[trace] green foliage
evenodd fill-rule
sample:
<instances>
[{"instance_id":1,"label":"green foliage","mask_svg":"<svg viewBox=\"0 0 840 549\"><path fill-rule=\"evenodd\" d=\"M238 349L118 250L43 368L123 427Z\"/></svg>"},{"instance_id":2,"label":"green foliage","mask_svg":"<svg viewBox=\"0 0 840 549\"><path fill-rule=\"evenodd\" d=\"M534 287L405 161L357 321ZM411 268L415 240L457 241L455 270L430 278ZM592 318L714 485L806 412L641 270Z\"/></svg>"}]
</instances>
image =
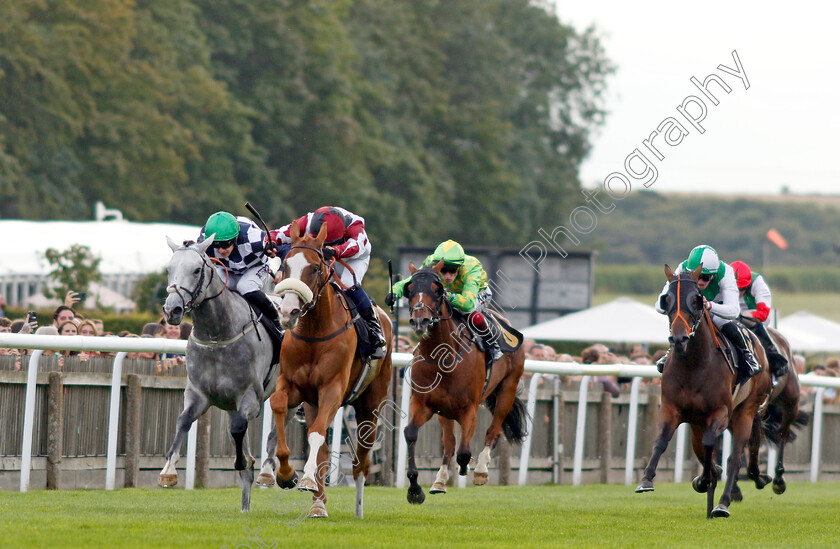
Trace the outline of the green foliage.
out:
<instances>
[{"instance_id":1,"label":"green foliage","mask_svg":"<svg viewBox=\"0 0 840 549\"><path fill-rule=\"evenodd\" d=\"M64 298L68 291L81 292L87 292L91 282L96 282L102 280L102 276L98 269L101 259L93 255L89 247L75 243L68 250L60 251L49 247L45 252L45 257L53 268L48 276L57 284L54 289L44 289L45 296Z\"/></svg>"},{"instance_id":2,"label":"green foliage","mask_svg":"<svg viewBox=\"0 0 840 549\"><path fill-rule=\"evenodd\" d=\"M773 268L778 265L799 265L806 269L821 266L837 265L840 259L833 245L840 243L840 229L836 221L838 213L836 208L820 207L816 202L808 203L781 200L771 201L667 195L646 191L633 191L623 200L616 203L614 211L599 216L597 229L583 240L582 246L599 250L598 263L617 264L650 264L660 268L665 262L674 267L685 259L692 248L699 244L709 244L715 248L724 262L740 259L762 273L764 260ZM765 235L770 228L775 228L785 237L789 245L788 250L780 250L767 240ZM831 285L823 280L813 279L815 283Z\"/></svg>"},{"instance_id":3,"label":"green foliage","mask_svg":"<svg viewBox=\"0 0 840 549\"><path fill-rule=\"evenodd\" d=\"M166 270L164 269L158 272L150 274L140 279L133 289L131 298L137 306L137 310L159 315L167 296L166 289L168 282Z\"/></svg>"}]
</instances>

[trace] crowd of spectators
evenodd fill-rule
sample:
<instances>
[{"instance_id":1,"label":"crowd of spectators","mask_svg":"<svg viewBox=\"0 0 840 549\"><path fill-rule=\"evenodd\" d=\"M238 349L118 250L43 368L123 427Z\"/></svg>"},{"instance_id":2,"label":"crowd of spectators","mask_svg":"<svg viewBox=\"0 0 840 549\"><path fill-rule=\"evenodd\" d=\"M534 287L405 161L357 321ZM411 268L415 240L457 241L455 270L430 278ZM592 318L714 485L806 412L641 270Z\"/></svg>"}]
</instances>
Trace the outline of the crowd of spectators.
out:
<instances>
[{"instance_id":1,"label":"crowd of spectators","mask_svg":"<svg viewBox=\"0 0 840 549\"><path fill-rule=\"evenodd\" d=\"M72 307L80 301L78 292L67 292L64 303L56 308L49 324L41 324L38 319L29 317L15 320L7 318L2 308L5 302L0 295L0 323L0 333L5 332L26 334L47 335L102 337L153 338L188 339L192 326L189 322L184 322L179 325L169 325L162 316L158 322L148 323L144 326L140 334L135 334L128 331L113 332L105 330L103 320L94 318L88 319ZM167 374L176 366L185 364L184 355L147 352L128 352L125 358L155 360L155 374ZM58 369L62 368L66 356L78 357L78 361L86 361L95 356L112 356L112 353L93 351L44 351L44 355L59 354ZM23 349L0 348L0 355L17 355L14 369L19 370L21 366L21 358L32 351Z\"/></svg>"}]
</instances>

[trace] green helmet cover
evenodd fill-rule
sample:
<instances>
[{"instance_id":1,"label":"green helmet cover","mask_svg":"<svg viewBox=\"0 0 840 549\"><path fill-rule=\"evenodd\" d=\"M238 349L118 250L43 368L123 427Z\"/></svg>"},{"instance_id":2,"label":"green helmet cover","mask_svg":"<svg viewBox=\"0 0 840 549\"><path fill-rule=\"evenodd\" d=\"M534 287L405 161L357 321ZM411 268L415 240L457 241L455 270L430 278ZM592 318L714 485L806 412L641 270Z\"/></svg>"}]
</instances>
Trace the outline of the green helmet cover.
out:
<instances>
[{"instance_id":1,"label":"green helmet cover","mask_svg":"<svg viewBox=\"0 0 840 549\"><path fill-rule=\"evenodd\" d=\"M443 260L445 264L462 266L465 258L465 253L463 247L456 242L450 239L440 244L435 250L432 256L433 261L436 262Z\"/></svg>"},{"instance_id":2,"label":"green helmet cover","mask_svg":"<svg viewBox=\"0 0 840 549\"><path fill-rule=\"evenodd\" d=\"M700 245L691 250L686 265L687 270L692 271L696 269L702 262L702 274L717 274L720 265L720 261L717 253L711 246L705 245Z\"/></svg>"},{"instance_id":3,"label":"green helmet cover","mask_svg":"<svg viewBox=\"0 0 840 549\"><path fill-rule=\"evenodd\" d=\"M238 237L240 228L236 218L230 213L221 211L213 214L209 217L205 226L205 235L208 236L215 233L214 241L220 242L232 240Z\"/></svg>"}]
</instances>

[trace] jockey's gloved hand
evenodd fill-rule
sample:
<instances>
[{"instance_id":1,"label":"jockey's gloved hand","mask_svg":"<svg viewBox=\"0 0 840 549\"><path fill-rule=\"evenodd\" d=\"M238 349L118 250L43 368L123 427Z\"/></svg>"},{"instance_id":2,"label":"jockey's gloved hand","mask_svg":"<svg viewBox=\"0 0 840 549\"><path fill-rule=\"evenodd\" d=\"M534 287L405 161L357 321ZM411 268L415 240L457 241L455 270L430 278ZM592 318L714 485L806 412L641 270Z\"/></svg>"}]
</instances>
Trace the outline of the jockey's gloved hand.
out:
<instances>
[{"instance_id":1,"label":"jockey's gloved hand","mask_svg":"<svg viewBox=\"0 0 840 549\"><path fill-rule=\"evenodd\" d=\"M333 247L327 246L325 246L322 251L323 252L323 256L325 260L329 260L335 257L336 253L336 251Z\"/></svg>"},{"instance_id":2,"label":"jockey's gloved hand","mask_svg":"<svg viewBox=\"0 0 840 549\"><path fill-rule=\"evenodd\" d=\"M392 307L396 304L397 298L396 294L392 292L389 292L385 298L385 303L388 307Z\"/></svg>"},{"instance_id":3,"label":"jockey's gloved hand","mask_svg":"<svg viewBox=\"0 0 840 549\"><path fill-rule=\"evenodd\" d=\"M278 249L277 243L271 241L266 244L264 248L265 254L272 258L276 257Z\"/></svg>"}]
</instances>

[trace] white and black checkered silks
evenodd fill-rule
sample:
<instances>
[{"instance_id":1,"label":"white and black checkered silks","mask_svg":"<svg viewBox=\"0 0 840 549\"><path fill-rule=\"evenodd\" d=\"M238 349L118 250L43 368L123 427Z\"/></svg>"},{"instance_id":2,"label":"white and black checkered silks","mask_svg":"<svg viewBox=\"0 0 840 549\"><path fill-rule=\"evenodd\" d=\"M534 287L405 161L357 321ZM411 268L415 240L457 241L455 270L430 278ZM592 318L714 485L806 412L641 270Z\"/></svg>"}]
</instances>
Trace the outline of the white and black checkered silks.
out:
<instances>
[{"instance_id":1,"label":"white and black checkered silks","mask_svg":"<svg viewBox=\"0 0 840 549\"><path fill-rule=\"evenodd\" d=\"M233 250L228 258L222 258L217 255L217 250L212 247L208 248L207 254L222 261L225 267L215 264L217 272L223 280L228 279L227 287L241 294L245 294L259 290L263 290L270 279L268 260L264 253L266 233L247 217L239 216L237 220L240 230ZM206 240L205 227L202 227L198 242Z\"/></svg>"}]
</instances>

